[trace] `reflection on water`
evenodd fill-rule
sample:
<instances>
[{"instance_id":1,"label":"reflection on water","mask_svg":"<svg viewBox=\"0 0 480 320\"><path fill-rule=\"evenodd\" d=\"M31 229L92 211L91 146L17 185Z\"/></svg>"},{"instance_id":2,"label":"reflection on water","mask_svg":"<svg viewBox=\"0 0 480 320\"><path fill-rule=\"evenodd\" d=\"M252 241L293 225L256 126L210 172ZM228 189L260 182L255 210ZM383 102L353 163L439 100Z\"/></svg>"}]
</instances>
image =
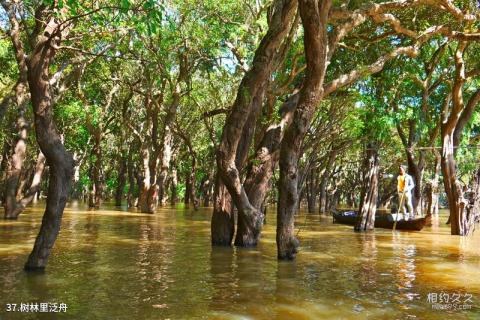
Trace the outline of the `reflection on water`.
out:
<instances>
[{"instance_id":1,"label":"reflection on water","mask_svg":"<svg viewBox=\"0 0 480 320\"><path fill-rule=\"evenodd\" d=\"M272 210L260 244L256 249L214 248L210 247L210 210L194 212L186 209L161 208L156 215L145 215L134 212L118 211L113 207L93 212L78 204L72 204L67 208L59 238L53 251L47 271L43 274L25 274L22 267L32 246L41 221L42 207L33 207L17 221L0 221L0 319L51 319L55 316L71 319L185 319L195 318L226 319L472 319L480 317L478 306L480 295L480 232L469 238L451 237L443 216L430 227L421 232L395 232L378 229L374 233L359 234L353 232L351 227L332 224L331 218L309 215L298 216L299 237L303 243L296 262L276 262L275 217ZM463 311L434 310L427 300L428 293L473 294L472 309ZM5 303L57 302L69 305L67 315L5 313Z\"/></svg>"}]
</instances>

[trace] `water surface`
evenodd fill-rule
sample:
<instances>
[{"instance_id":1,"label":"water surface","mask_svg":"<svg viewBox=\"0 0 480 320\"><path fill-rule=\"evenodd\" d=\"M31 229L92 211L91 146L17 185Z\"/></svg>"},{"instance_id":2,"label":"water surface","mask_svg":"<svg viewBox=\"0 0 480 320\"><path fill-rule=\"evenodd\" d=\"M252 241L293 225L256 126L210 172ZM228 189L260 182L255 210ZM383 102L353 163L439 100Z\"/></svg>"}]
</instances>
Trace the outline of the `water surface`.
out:
<instances>
[{"instance_id":1,"label":"water surface","mask_svg":"<svg viewBox=\"0 0 480 320\"><path fill-rule=\"evenodd\" d=\"M201 210L162 208L154 215L146 215L110 207L99 211L89 211L82 205L72 203L66 210L60 235L56 243L47 268L44 274L28 274L21 269L30 251L41 222L42 206L38 205L30 209L16 221L0 220L0 319L288 319L479 319L480 279L480 232L468 238L450 236L443 216L430 227L420 232L404 232L378 229L374 232L365 234L354 233L351 227L332 224L332 218L301 214L297 218L297 227L302 246L296 262L277 262L276 257L274 209L269 211L261 242L256 249L214 248L210 246L210 209ZM5 313L6 303L28 303L66 303L67 313ZM428 294L447 296L460 295L462 301L472 294L471 310L435 310Z\"/></svg>"}]
</instances>

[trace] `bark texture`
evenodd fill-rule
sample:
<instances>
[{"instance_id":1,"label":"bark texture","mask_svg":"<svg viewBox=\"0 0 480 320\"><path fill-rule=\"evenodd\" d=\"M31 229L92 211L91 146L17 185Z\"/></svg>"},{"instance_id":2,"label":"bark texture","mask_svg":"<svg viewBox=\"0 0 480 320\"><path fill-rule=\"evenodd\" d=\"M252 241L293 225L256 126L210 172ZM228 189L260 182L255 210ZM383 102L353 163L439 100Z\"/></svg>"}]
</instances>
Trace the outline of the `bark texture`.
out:
<instances>
[{"instance_id":1,"label":"bark texture","mask_svg":"<svg viewBox=\"0 0 480 320\"><path fill-rule=\"evenodd\" d=\"M28 190L23 196L20 201L17 202L14 209L9 216L6 216L7 219L16 219L35 198L35 197L40 190L40 185L43 174L45 167L45 157L41 151L38 155L31 184Z\"/></svg>"},{"instance_id":2,"label":"bark texture","mask_svg":"<svg viewBox=\"0 0 480 320\"><path fill-rule=\"evenodd\" d=\"M222 139L217 151L217 162L218 176L217 181L226 187L238 211L240 234L236 241L236 245L243 246L255 246L260 236L258 232L263 224L263 212L254 206L249 199L241 179L239 166L243 164L251 139L253 135L250 128L245 126L250 117L255 117L256 107L262 104L265 87L276 65L276 57L278 50L289 31L296 9L296 0L277 0L272 5L272 14L268 30L256 51L251 68L245 75L240 84L235 102L226 120L222 135ZM224 211L215 211L212 220L212 242L217 239L216 230L230 230L230 222L233 214ZM215 189L217 198L222 189L221 185ZM215 225L221 221L228 224L222 226ZM219 214L226 214L228 217L217 217ZM221 242L226 244L229 240L225 238Z\"/></svg>"},{"instance_id":3,"label":"bark texture","mask_svg":"<svg viewBox=\"0 0 480 320\"><path fill-rule=\"evenodd\" d=\"M460 122L462 115L470 109L474 105L478 104L478 99L476 93L471 97L466 106L464 100L463 92L466 79L465 69L464 52L467 46L466 42L460 40L455 55L455 76L452 89L452 107L449 111L449 104L445 103L442 117L441 134L442 143L441 166L445 191L447 195L450 213L451 235L467 236L474 228L474 220L470 218L468 211L465 208L465 202L463 198L463 189L462 184L457 177L455 154L455 149L458 145L463 128L466 122L470 119L471 115L462 121L467 121L464 123Z\"/></svg>"},{"instance_id":4,"label":"bark texture","mask_svg":"<svg viewBox=\"0 0 480 320\"><path fill-rule=\"evenodd\" d=\"M71 154L66 151L53 119L53 113L52 98L50 94L49 71L50 64L55 55L55 45L59 44L62 36L58 20L52 17L46 17L38 20L46 22L36 40L35 46L28 60L28 80L31 96L37 140L41 150L44 155L49 166L49 182L46 207L41 226L32 251L25 265L26 270L44 269L60 229L64 209L67 199L69 185L73 175L74 162ZM42 5L36 13L39 17L43 15Z\"/></svg>"},{"instance_id":5,"label":"bark texture","mask_svg":"<svg viewBox=\"0 0 480 320\"><path fill-rule=\"evenodd\" d=\"M279 198L277 210L277 232L276 237L278 258L291 260L295 258L298 249L299 243L294 234L294 217L298 207L298 193L297 189L299 176L298 167L298 162L300 155L302 142L310 124L315 108L321 100L323 95L323 85L326 68L328 46L327 27L328 14L332 3L328 1L299 0L299 7L304 29L304 44L307 67L305 80L299 95L299 100L295 110L292 123L287 129L281 146L279 163L280 167L279 192Z\"/></svg>"},{"instance_id":6,"label":"bark texture","mask_svg":"<svg viewBox=\"0 0 480 320\"><path fill-rule=\"evenodd\" d=\"M15 95L8 99L4 99L3 103L9 103L13 102L17 110L17 115L16 126L17 134L13 144L13 153L10 157L10 161L8 161L4 200L5 218L10 219L16 219L18 216L18 209L20 205L17 201L17 192L19 188L19 183L26 156L27 148L28 129L29 125L25 117L28 98L27 71L27 64L25 58L25 52L21 37L20 23L17 21L14 3L2 1L1 4L7 13L11 27L9 33L14 51L19 73L19 77L13 89Z\"/></svg>"},{"instance_id":7,"label":"bark texture","mask_svg":"<svg viewBox=\"0 0 480 320\"><path fill-rule=\"evenodd\" d=\"M115 197L115 204L116 206L120 206L122 205L122 201L124 197L124 190L126 185L127 179L127 158L120 154L119 159L118 180L118 184L116 188Z\"/></svg>"},{"instance_id":8,"label":"bark texture","mask_svg":"<svg viewBox=\"0 0 480 320\"><path fill-rule=\"evenodd\" d=\"M379 162L377 149L371 144L368 144L366 152L366 156L364 162L364 178L359 211L359 216L356 224L354 228L355 231L368 231L374 229L375 215L377 206L378 190L378 184Z\"/></svg>"},{"instance_id":9,"label":"bark texture","mask_svg":"<svg viewBox=\"0 0 480 320\"><path fill-rule=\"evenodd\" d=\"M223 246L229 246L231 245L235 230L235 219L233 211L233 205L231 197L220 176L217 173L214 192L214 206L211 223L211 237L212 245Z\"/></svg>"}]
</instances>

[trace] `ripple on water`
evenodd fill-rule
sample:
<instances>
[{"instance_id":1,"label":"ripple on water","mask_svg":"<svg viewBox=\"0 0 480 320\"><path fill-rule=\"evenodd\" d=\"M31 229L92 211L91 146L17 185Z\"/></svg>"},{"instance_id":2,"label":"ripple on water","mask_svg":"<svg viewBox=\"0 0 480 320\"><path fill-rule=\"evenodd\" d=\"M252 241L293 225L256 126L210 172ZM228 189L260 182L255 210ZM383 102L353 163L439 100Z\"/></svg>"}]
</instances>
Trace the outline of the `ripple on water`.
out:
<instances>
[{"instance_id":1,"label":"ripple on water","mask_svg":"<svg viewBox=\"0 0 480 320\"><path fill-rule=\"evenodd\" d=\"M430 292L473 293L475 304L480 298L480 259L479 234L467 239L450 236L442 215L439 224L420 232L395 232L380 230L365 234L354 233L351 227L332 224L331 219L300 214L297 218L302 246L296 262L276 262L275 215L269 213L260 244L255 249L211 248L209 234L210 209L198 210L163 208L153 215L143 215L136 212L116 211L114 207L91 212L79 203L67 207L60 234L46 272L35 276L23 273L22 268L40 225L43 208L39 204L17 221L0 221L0 303L41 302L64 302L70 306L69 317L77 319L187 319L191 318L228 319L465 319L480 317L477 304L471 311L457 312L435 311L426 300Z\"/></svg>"}]
</instances>

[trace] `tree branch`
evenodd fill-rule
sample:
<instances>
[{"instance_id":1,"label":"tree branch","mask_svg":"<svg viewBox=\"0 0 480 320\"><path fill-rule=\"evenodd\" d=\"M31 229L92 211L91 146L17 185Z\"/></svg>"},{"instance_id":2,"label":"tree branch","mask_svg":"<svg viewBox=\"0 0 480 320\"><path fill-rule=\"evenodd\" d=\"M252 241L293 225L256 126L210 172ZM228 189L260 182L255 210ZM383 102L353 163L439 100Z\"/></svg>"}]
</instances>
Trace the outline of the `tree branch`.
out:
<instances>
[{"instance_id":1,"label":"tree branch","mask_svg":"<svg viewBox=\"0 0 480 320\"><path fill-rule=\"evenodd\" d=\"M346 74L340 76L334 80L324 86L324 97L339 89L343 87L351 84L361 78L371 74L376 73L382 70L386 62L391 60L398 56L403 54L413 58L418 55L418 45L412 45L414 46L403 47L399 47L377 59L375 62L368 66L362 68L356 69Z\"/></svg>"}]
</instances>

